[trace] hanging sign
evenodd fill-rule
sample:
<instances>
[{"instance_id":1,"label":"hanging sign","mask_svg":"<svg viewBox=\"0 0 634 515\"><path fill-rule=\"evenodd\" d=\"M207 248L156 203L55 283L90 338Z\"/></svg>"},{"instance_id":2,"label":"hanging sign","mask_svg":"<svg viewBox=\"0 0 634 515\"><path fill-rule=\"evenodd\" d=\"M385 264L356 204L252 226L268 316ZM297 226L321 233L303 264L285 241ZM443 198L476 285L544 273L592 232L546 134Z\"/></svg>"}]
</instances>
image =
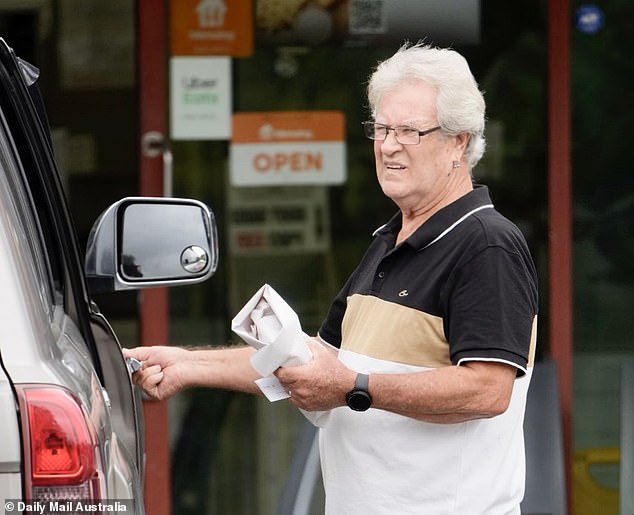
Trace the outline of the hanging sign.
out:
<instances>
[{"instance_id":1,"label":"hanging sign","mask_svg":"<svg viewBox=\"0 0 634 515\"><path fill-rule=\"evenodd\" d=\"M294 111L292 112L261 112L237 113L233 115L233 131L230 152L230 170L231 184L235 186L254 186L314 184L342 184L345 180L345 165L346 161L344 135L344 117L341 111Z\"/></svg>"},{"instance_id":2,"label":"hanging sign","mask_svg":"<svg viewBox=\"0 0 634 515\"><path fill-rule=\"evenodd\" d=\"M209 55L248 56L253 53L253 27L252 0L171 0L170 7L170 17L171 47L172 55Z\"/></svg>"},{"instance_id":3,"label":"hanging sign","mask_svg":"<svg viewBox=\"0 0 634 515\"><path fill-rule=\"evenodd\" d=\"M170 92L171 138L175 140L229 140L231 133L232 88L231 83L231 59L227 57L173 57L170 64Z\"/></svg>"},{"instance_id":4,"label":"hanging sign","mask_svg":"<svg viewBox=\"0 0 634 515\"><path fill-rule=\"evenodd\" d=\"M375 43L398 44L403 41L429 40L450 45L463 44L478 44L480 40L481 12L481 0L316 0L312 1L298 0L257 0L255 12L255 30L258 41L268 41L282 45L319 45L330 42L340 45L344 42L368 44Z\"/></svg>"},{"instance_id":5,"label":"hanging sign","mask_svg":"<svg viewBox=\"0 0 634 515\"><path fill-rule=\"evenodd\" d=\"M239 187L228 187L227 210L229 222L227 238L229 251L233 255L247 255L285 253L327 252L330 247L330 223L328 201L328 191L326 186L298 186L280 187L251 188Z\"/></svg>"}]
</instances>

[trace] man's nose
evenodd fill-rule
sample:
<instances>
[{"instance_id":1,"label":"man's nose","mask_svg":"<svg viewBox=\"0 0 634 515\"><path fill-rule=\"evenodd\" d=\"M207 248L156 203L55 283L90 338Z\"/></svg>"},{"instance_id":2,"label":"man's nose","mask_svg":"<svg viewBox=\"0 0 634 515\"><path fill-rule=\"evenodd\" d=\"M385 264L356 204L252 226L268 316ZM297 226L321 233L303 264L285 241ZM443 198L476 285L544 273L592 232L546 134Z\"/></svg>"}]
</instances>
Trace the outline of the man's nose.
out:
<instances>
[{"instance_id":1,"label":"man's nose","mask_svg":"<svg viewBox=\"0 0 634 515\"><path fill-rule=\"evenodd\" d=\"M390 148L395 146L399 147L403 145L397 140L396 132L394 128L387 128L387 133L385 139L381 143L381 148Z\"/></svg>"}]
</instances>

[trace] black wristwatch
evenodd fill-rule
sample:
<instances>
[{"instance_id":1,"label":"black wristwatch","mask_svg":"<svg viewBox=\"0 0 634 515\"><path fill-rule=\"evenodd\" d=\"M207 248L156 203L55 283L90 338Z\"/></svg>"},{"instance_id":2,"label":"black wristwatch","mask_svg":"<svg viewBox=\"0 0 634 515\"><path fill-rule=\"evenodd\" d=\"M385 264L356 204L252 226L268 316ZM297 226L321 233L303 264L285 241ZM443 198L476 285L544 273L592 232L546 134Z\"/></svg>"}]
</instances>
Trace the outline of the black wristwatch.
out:
<instances>
[{"instance_id":1,"label":"black wristwatch","mask_svg":"<svg viewBox=\"0 0 634 515\"><path fill-rule=\"evenodd\" d=\"M356 378L354 388L346 394L346 403L352 410L362 412L368 410L372 403L372 398L368 390L369 379L369 375L359 373Z\"/></svg>"}]
</instances>

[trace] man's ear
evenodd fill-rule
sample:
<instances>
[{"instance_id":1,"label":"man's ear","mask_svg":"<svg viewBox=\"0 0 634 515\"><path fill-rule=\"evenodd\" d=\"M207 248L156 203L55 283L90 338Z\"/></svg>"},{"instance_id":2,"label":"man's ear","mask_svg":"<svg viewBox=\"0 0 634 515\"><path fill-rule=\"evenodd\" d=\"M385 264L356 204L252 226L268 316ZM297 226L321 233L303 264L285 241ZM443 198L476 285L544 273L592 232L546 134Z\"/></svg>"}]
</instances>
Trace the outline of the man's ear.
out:
<instances>
[{"instance_id":1,"label":"man's ear","mask_svg":"<svg viewBox=\"0 0 634 515\"><path fill-rule=\"evenodd\" d=\"M467 146L470 140L471 136L469 133L464 132L455 136L456 140L456 148L458 155L459 160L462 160Z\"/></svg>"}]
</instances>

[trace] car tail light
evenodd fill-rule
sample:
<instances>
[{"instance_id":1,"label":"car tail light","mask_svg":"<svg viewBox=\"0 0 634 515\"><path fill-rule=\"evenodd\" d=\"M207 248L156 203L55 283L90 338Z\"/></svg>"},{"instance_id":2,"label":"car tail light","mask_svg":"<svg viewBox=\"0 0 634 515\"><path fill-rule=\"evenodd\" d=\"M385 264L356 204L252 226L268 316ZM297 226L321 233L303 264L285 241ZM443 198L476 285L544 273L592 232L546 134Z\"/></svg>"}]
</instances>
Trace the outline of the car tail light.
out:
<instances>
[{"instance_id":1,"label":"car tail light","mask_svg":"<svg viewBox=\"0 0 634 515\"><path fill-rule=\"evenodd\" d=\"M82 408L80 402L69 390L54 385L17 385L22 424L25 465L25 498L31 500L81 500L98 499L101 494L101 483L103 475L97 437L93 424Z\"/></svg>"}]
</instances>

